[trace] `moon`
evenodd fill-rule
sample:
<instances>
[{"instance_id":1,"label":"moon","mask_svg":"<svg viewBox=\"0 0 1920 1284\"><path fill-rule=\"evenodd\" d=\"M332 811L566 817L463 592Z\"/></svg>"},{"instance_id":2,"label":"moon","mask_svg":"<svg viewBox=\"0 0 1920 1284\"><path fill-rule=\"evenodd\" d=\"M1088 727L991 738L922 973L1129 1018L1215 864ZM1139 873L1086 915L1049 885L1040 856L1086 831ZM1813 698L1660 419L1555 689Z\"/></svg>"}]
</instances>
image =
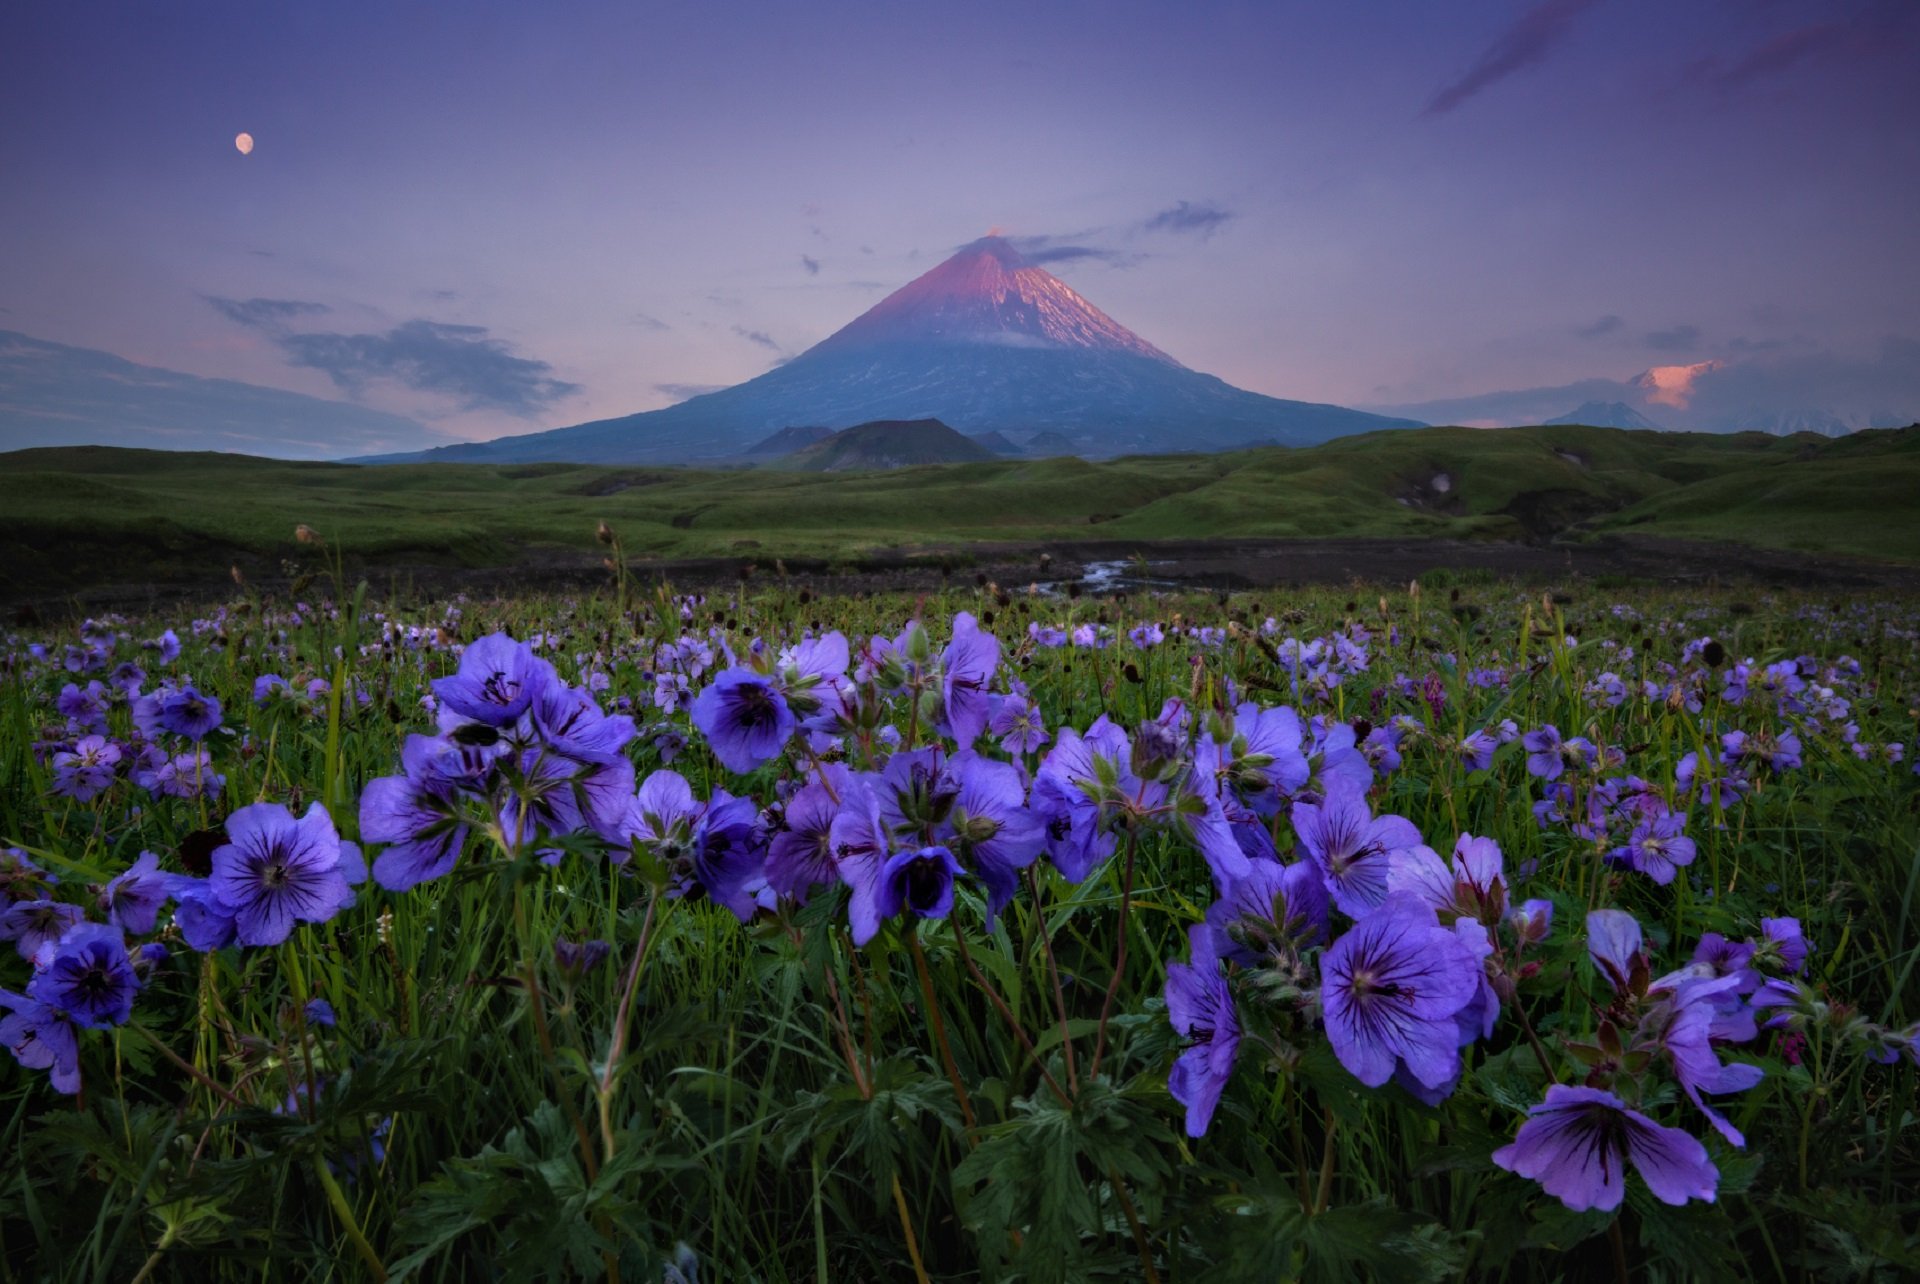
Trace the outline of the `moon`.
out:
<instances>
[{"instance_id":1,"label":"moon","mask_svg":"<svg viewBox=\"0 0 1920 1284\"><path fill-rule=\"evenodd\" d=\"M253 150L254 140L251 134L246 132L241 132L234 138L234 144L237 150L243 155L247 155Z\"/></svg>"}]
</instances>

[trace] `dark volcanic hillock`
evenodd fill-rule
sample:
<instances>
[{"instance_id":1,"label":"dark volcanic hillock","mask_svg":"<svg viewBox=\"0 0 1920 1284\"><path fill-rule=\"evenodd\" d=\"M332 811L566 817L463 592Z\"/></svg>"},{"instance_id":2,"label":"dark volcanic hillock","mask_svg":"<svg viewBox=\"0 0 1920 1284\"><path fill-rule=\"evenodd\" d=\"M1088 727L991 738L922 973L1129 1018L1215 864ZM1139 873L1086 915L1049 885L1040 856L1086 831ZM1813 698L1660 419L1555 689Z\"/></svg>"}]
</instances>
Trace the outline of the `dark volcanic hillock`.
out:
<instances>
[{"instance_id":1,"label":"dark volcanic hillock","mask_svg":"<svg viewBox=\"0 0 1920 1284\"><path fill-rule=\"evenodd\" d=\"M845 429L782 459L781 466L801 471L838 472L892 469L918 466L989 461L995 458L993 452L935 419L875 421Z\"/></svg>"},{"instance_id":2,"label":"dark volcanic hillock","mask_svg":"<svg viewBox=\"0 0 1920 1284\"><path fill-rule=\"evenodd\" d=\"M758 442L743 453L759 459L769 459L785 456L815 444L833 435L834 430L823 426L787 426Z\"/></svg>"}]
</instances>

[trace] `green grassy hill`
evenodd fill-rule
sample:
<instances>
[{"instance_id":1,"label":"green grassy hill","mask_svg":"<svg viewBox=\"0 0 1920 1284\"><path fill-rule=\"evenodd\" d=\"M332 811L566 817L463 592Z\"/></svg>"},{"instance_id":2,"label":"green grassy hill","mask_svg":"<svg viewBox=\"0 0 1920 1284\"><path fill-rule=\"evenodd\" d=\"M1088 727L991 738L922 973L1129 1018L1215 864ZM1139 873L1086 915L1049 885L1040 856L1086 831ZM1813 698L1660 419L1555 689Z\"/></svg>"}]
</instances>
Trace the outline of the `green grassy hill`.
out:
<instances>
[{"instance_id":1,"label":"green grassy hill","mask_svg":"<svg viewBox=\"0 0 1920 1284\"><path fill-rule=\"evenodd\" d=\"M223 574L229 561L271 569L290 550L293 525L304 521L369 565L479 566L588 554L595 522L608 520L638 557L770 556L853 558L872 553L996 541L1234 537L1435 537L1514 540L1577 539L1619 534L1741 541L1771 547L1920 564L1920 430L1877 431L1840 439L1671 433L1554 426L1493 431L1448 428L1382 432L1300 450L1264 448L1226 454L1131 457L1096 463L1070 458L1009 460L831 475L763 470L712 472L557 464L360 466L105 448L51 448L0 455L0 587L15 595L90 584L192 579Z\"/></svg>"}]
</instances>

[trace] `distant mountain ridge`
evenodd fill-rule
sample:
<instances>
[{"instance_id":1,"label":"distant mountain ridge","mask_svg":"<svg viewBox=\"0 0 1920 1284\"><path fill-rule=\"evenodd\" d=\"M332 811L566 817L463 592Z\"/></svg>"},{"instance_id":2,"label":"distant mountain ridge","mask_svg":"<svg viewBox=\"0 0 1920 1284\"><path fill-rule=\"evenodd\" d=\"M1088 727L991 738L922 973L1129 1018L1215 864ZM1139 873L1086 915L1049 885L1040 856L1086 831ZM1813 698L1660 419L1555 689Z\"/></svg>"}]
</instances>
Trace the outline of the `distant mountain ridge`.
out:
<instances>
[{"instance_id":1,"label":"distant mountain ridge","mask_svg":"<svg viewBox=\"0 0 1920 1284\"><path fill-rule=\"evenodd\" d=\"M871 421L934 418L962 433L1058 433L1074 452L1095 457L1150 451L1211 451L1266 440L1304 446L1351 434L1420 424L1329 405L1283 400L1236 388L1215 377L1190 370L1116 321L996 236L966 246L798 357L754 379L662 409L554 430L373 461L711 463L739 454L771 432L796 423L841 428Z\"/></svg>"},{"instance_id":2,"label":"distant mountain ridge","mask_svg":"<svg viewBox=\"0 0 1920 1284\"><path fill-rule=\"evenodd\" d=\"M108 352L56 343L13 331L0 330L0 450L44 446L90 445L220 451L314 459L335 458L342 454L415 448L434 436L418 421L352 404L227 379L214 379L132 362Z\"/></svg>"},{"instance_id":3,"label":"distant mountain ridge","mask_svg":"<svg viewBox=\"0 0 1920 1284\"><path fill-rule=\"evenodd\" d=\"M1580 425L1629 429L1660 430L1660 426L1628 404L1618 401L1607 402L1589 401L1567 414L1544 421L1549 425Z\"/></svg>"}]
</instances>

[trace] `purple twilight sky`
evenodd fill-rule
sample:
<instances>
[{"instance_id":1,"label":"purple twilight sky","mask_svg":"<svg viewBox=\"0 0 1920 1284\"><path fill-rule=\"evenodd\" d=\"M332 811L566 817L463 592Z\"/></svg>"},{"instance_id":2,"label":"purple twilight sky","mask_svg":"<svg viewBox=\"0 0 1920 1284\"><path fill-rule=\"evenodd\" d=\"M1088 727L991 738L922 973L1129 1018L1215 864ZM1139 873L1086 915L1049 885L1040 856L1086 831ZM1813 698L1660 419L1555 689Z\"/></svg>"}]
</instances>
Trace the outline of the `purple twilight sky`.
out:
<instances>
[{"instance_id":1,"label":"purple twilight sky","mask_svg":"<svg viewBox=\"0 0 1920 1284\"><path fill-rule=\"evenodd\" d=\"M1506 0L1234 3L802 4L169 3L8 5L0 14L0 329L181 371L347 400L420 419L440 439L495 436L649 409L764 372L992 227L1035 240L1048 267L1107 312L1186 364L1262 393L1355 405L1409 404L1712 361L1773 363L1782 380L1864 370L1892 405L1920 386L1920 6L1909 0Z\"/></svg>"}]
</instances>

